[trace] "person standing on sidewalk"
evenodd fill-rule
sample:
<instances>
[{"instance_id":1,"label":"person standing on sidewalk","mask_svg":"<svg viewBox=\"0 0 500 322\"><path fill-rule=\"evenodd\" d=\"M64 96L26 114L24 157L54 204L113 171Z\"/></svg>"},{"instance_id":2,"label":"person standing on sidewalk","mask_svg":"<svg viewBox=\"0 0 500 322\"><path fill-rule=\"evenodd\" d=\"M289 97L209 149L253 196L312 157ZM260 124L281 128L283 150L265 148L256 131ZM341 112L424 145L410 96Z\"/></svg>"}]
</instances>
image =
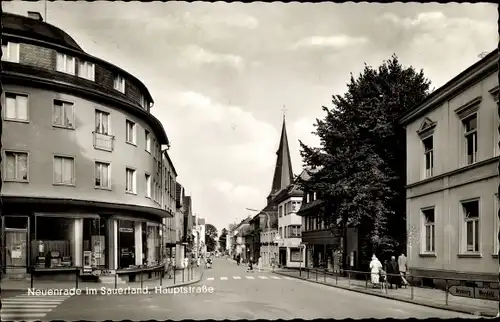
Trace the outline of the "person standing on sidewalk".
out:
<instances>
[{"instance_id":1,"label":"person standing on sidewalk","mask_svg":"<svg viewBox=\"0 0 500 322\"><path fill-rule=\"evenodd\" d=\"M379 276L382 265L378 259L374 254L370 263L371 281L373 285L373 287L378 287L379 283Z\"/></svg>"},{"instance_id":2,"label":"person standing on sidewalk","mask_svg":"<svg viewBox=\"0 0 500 322\"><path fill-rule=\"evenodd\" d=\"M263 269L262 262L262 257L259 257L258 260L258 269L260 273Z\"/></svg>"},{"instance_id":3,"label":"person standing on sidewalk","mask_svg":"<svg viewBox=\"0 0 500 322\"><path fill-rule=\"evenodd\" d=\"M403 252L402 251L400 255L398 258L398 263L399 271L401 278L403 286L408 286L408 282L406 278L407 270L407 259Z\"/></svg>"},{"instance_id":4,"label":"person standing on sidewalk","mask_svg":"<svg viewBox=\"0 0 500 322\"><path fill-rule=\"evenodd\" d=\"M388 275L388 282L390 285L391 290L394 284L397 290L399 286L400 288L401 286L401 278L399 274L399 270L397 261L396 260L395 256L391 256L391 260L388 265L387 271Z\"/></svg>"}]
</instances>

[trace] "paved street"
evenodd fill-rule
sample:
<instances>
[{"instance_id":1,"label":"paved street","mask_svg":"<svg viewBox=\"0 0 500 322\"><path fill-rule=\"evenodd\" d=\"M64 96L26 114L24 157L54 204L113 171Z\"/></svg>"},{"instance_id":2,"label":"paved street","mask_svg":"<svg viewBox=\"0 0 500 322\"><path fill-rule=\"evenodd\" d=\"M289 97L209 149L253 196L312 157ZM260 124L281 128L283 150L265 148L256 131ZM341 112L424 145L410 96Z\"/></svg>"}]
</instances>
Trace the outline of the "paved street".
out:
<instances>
[{"instance_id":1,"label":"paved street","mask_svg":"<svg viewBox=\"0 0 500 322\"><path fill-rule=\"evenodd\" d=\"M388 317L401 318L415 317L420 318L436 317L443 318L461 317L466 318L475 318L474 316L420 306L339 289L295 279L286 278L267 272L245 273L245 266L237 266L233 261L222 259L215 259L213 268L206 270L202 281L189 287L185 287L176 294L156 294L153 290L150 294L130 295L86 295L74 296L62 302L40 319L45 320L123 320L171 319L175 320L188 319L276 319L280 318L289 319L299 317L307 319L318 318L384 318Z\"/></svg>"}]
</instances>

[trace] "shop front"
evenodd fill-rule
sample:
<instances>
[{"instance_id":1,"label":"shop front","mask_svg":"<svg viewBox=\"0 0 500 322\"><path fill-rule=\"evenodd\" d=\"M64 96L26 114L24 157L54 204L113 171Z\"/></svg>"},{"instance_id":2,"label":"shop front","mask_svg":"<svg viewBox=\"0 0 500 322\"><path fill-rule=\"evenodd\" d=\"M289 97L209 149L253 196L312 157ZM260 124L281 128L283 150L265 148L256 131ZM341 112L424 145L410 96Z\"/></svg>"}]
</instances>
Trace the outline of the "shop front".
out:
<instances>
[{"instance_id":1,"label":"shop front","mask_svg":"<svg viewBox=\"0 0 500 322\"><path fill-rule=\"evenodd\" d=\"M160 273L160 269L169 254L162 238L164 228L158 215L140 218L131 215L123 217L111 213L110 209L103 209L101 214L98 209L88 209L89 207L75 207L71 210L66 207L49 207L59 211L48 212L45 205L13 205L6 201L4 208L1 225L1 248L2 272L6 278L24 278L29 274L36 275L36 279L61 280L88 279L97 281L100 277L117 273L121 275L137 275L141 270ZM43 210L39 212L29 212L29 207ZM146 279L156 275L156 273L146 273ZM11 209L19 209L16 213Z\"/></svg>"}]
</instances>

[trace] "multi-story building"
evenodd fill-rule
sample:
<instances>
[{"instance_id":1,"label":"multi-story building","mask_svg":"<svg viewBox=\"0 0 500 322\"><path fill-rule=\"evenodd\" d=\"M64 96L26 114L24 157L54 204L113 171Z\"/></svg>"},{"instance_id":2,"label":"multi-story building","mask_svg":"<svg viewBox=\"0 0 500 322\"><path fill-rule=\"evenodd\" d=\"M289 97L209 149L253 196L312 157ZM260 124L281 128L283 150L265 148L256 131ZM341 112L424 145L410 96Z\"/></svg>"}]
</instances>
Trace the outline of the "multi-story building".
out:
<instances>
[{"instance_id":1,"label":"multi-story building","mask_svg":"<svg viewBox=\"0 0 500 322\"><path fill-rule=\"evenodd\" d=\"M165 256L169 258L175 258L175 246L178 239L176 228L177 228L176 221L176 185L177 173L168 153L165 149L162 154L162 165L163 173L162 171L163 193L163 209L167 211L170 215L168 218L165 218L164 226L165 230L164 234Z\"/></svg>"},{"instance_id":2,"label":"multi-story building","mask_svg":"<svg viewBox=\"0 0 500 322\"><path fill-rule=\"evenodd\" d=\"M206 234L205 227L205 219L201 218L198 218L195 222L197 223L196 224L194 228L195 234L194 243L197 255L205 255L207 251L205 238Z\"/></svg>"},{"instance_id":3,"label":"multi-story building","mask_svg":"<svg viewBox=\"0 0 500 322\"><path fill-rule=\"evenodd\" d=\"M304 265L305 251L301 244L301 234L302 218L296 214L300 209L303 197L303 193L300 188L297 182L294 182L276 196L274 200L278 205L278 233L281 238L278 242L279 249L278 262L280 266L289 267L300 267ZM301 174L302 178L305 174L304 172Z\"/></svg>"},{"instance_id":4,"label":"multi-story building","mask_svg":"<svg viewBox=\"0 0 500 322\"><path fill-rule=\"evenodd\" d=\"M305 263L306 267L319 267L337 271L341 268L359 269L358 238L357 230L353 228L347 227L336 234L325 224L324 216L327 215L325 211L324 203L321 199L318 191L304 191L301 207L299 210L298 215L302 217L302 224L301 228L302 242L306 247L306 254ZM309 176L305 171L301 175L304 180L308 180ZM344 238L348 239L344 244ZM345 251L345 256L342 255ZM366 267L361 268L366 270Z\"/></svg>"},{"instance_id":5,"label":"multi-story building","mask_svg":"<svg viewBox=\"0 0 500 322\"><path fill-rule=\"evenodd\" d=\"M248 246L246 242L245 237L250 229L250 222L253 217L248 217L240 222L239 224L234 227L232 235L233 239L232 246L233 244L233 255L240 255L242 259L246 259L248 254L247 247Z\"/></svg>"},{"instance_id":6,"label":"multi-story building","mask_svg":"<svg viewBox=\"0 0 500 322\"><path fill-rule=\"evenodd\" d=\"M67 274L69 268L83 268L82 276L96 269L115 270L120 275L127 275L131 268L160 266L163 259L161 231L165 222L172 214L163 207L162 148L170 144L162 124L151 113L153 102L152 95L141 81L121 68L87 53L64 31L43 21L39 13L30 13L28 17L2 12L2 62L3 104L2 163L3 182L2 193L2 261L7 265L6 272L24 275L34 270L38 275L51 270L51 276Z\"/></svg>"},{"instance_id":7,"label":"multi-story building","mask_svg":"<svg viewBox=\"0 0 500 322\"><path fill-rule=\"evenodd\" d=\"M194 238L194 222L195 222L192 210L192 200L191 196L185 196L183 203L184 214L183 212L184 218L184 235L185 237L184 242L186 246L186 256L190 256L193 254Z\"/></svg>"},{"instance_id":8,"label":"multi-story building","mask_svg":"<svg viewBox=\"0 0 500 322\"><path fill-rule=\"evenodd\" d=\"M290 153L287 136L285 118L283 118L282 128L279 145L276 154L276 164L270 193L267 198L267 202L265 207L257 213L252 220L251 231L248 235L248 245L251 247L249 252L253 257L256 262L261 256L263 264L269 265L273 259L276 259L277 251L277 246L274 241L267 240L271 235L278 236L277 232L278 224L278 204L275 200L276 197L282 190L287 188L293 181L293 174Z\"/></svg>"},{"instance_id":9,"label":"multi-story building","mask_svg":"<svg viewBox=\"0 0 500 322\"><path fill-rule=\"evenodd\" d=\"M497 192L499 184L498 165L500 152L498 147L499 137L498 132L499 120L497 115L498 101L498 50L495 50L455 77L405 114L400 121L406 128L407 152L407 193L408 264L412 274L431 277L462 277L480 279L498 279L498 209L499 205Z\"/></svg>"},{"instance_id":10,"label":"multi-story building","mask_svg":"<svg viewBox=\"0 0 500 322\"><path fill-rule=\"evenodd\" d=\"M175 262L177 267L182 267L183 263L186 253L186 247L187 243L185 224L185 217L184 215L185 209L184 205L185 195L184 187L178 182L176 182L176 206L175 219L176 235L176 239Z\"/></svg>"}]
</instances>

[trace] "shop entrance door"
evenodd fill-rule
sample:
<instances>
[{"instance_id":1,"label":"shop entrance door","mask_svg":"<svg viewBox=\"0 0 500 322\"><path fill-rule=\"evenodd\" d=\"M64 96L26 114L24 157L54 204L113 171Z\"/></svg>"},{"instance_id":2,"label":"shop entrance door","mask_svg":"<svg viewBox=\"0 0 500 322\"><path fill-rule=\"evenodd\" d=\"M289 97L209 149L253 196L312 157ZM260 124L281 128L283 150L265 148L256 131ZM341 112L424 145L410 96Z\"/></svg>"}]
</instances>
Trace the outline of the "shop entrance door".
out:
<instances>
[{"instance_id":1,"label":"shop entrance door","mask_svg":"<svg viewBox=\"0 0 500 322\"><path fill-rule=\"evenodd\" d=\"M7 276L24 277L27 271L29 251L28 242L28 234L29 228L28 217L22 216L8 216L4 216L4 242L5 240L4 248L5 252L4 256L5 264L5 272Z\"/></svg>"},{"instance_id":2,"label":"shop entrance door","mask_svg":"<svg viewBox=\"0 0 500 322\"><path fill-rule=\"evenodd\" d=\"M286 248L280 248L279 251L279 263L281 267L285 267L287 263L286 262L287 252Z\"/></svg>"}]
</instances>

